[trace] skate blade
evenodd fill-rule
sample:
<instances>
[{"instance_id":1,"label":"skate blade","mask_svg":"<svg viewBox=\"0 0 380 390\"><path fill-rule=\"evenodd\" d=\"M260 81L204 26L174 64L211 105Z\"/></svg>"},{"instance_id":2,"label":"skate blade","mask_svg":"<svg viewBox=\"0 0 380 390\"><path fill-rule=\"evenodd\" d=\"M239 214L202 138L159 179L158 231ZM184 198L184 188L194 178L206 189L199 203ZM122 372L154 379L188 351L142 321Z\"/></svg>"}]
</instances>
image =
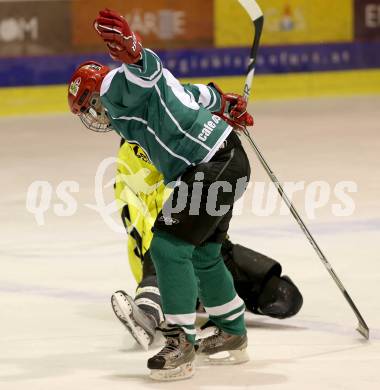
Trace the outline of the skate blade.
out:
<instances>
[{"instance_id":1,"label":"skate blade","mask_svg":"<svg viewBox=\"0 0 380 390\"><path fill-rule=\"evenodd\" d=\"M250 359L246 349L238 350L224 351L209 355L203 354L201 353L197 354L197 365L228 365L241 364L249 361Z\"/></svg>"},{"instance_id":2,"label":"skate blade","mask_svg":"<svg viewBox=\"0 0 380 390\"><path fill-rule=\"evenodd\" d=\"M186 379L191 378L194 374L194 366L193 362L189 362L173 369L169 369L157 370L153 369L150 373L150 378L157 381L174 381Z\"/></svg>"},{"instance_id":3,"label":"skate blade","mask_svg":"<svg viewBox=\"0 0 380 390\"><path fill-rule=\"evenodd\" d=\"M150 337L146 331L133 320L132 315L133 310L129 302L126 298L123 293L116 293L112 295L111 300L112 306L115 314L119 319L126 327L131 334L139 345L146 351L148 351L150 342Z\"/></svg>"}]
</instances>

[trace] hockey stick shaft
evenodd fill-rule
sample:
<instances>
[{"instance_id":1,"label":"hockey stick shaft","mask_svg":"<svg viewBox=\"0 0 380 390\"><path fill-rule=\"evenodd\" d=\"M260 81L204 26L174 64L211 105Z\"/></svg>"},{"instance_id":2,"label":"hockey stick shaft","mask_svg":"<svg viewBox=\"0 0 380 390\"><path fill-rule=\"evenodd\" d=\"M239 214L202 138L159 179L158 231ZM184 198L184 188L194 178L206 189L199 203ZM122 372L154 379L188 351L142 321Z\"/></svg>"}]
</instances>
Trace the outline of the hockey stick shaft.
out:
<instances>
[{"instance_id":1,"label":"hockey stick shaft","mask_svg":"<svg viewBox=\"0 0 380 390\"><path fill-rule=\"evenodd\" d=\"M282 186L272 170L263 156L260 150L246 128L244 134L248 140L263 167L278 191L281 197L289 209L291 213L317 254L320 259L347 301L357 318L359 323L357 330L364 338L369 339L369 329L365 321L339 278L329 262L295 208L293 204L286 194ZM264 18L261 10L255 0L239 0L240 3L250 16L254 25L254 40L250 55L250 59L244 89L244 96L248 101L250 94L255 70L256 58L263 26Z\"/></svg>"},{"instance_id":2,"label":"hockey stick shaft","mask_svg":"<svg viewBox=\"0 0 380 390\"><path fill-rule=\"evenodd\" d=\"M250 135L246 129L244 133L262 165L277 189L280 195L303 232L314 249L322 262L333 279L354 312L359 322L357 330L361 334L367 339L369 338L369 329L365 321L339 278L319 246L313 237L297 211L285 192L278 180Z\"/></svg>"}]
</instances>

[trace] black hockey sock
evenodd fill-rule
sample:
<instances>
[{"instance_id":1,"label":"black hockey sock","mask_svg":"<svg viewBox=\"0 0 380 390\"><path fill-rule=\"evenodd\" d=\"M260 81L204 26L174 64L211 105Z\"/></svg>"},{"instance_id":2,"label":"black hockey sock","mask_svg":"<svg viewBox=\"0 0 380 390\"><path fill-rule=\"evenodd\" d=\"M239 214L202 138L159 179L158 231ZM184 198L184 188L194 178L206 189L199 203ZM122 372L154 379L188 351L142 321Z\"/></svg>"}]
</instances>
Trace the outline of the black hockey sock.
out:
<instances>
[{"instance_id":1,"label":"black hockey sock","mask_svg":"<svg viewBox=\"0 0 380 390\"><path fill-rule=\"evenodd\" d=\"M135 303L147 314L152 317L155 322L157 327L164 321L164 317L161 305L160 293L158 288L157 279L156 275L152 275L143 279L139 285L137 289L135 299Z\"/></svg>"}]
</instances>

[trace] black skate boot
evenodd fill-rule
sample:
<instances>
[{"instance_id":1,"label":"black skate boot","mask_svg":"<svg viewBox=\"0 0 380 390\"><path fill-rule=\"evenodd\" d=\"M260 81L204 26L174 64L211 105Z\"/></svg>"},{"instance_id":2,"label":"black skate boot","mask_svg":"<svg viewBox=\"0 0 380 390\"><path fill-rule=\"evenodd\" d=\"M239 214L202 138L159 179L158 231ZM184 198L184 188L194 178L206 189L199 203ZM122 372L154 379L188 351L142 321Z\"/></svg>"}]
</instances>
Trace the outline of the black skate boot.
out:
<instances>
[{"instance_id":1,"label":"black skate boot","mask_svg":"<svg viewBox=\"0 0 380 390\"><path fill-rule=\"evenodd\" d=\"M186 338L186 336L183 330L178 328L163 330L163 334L166 339L166 343L163 349L153 357L149 359L147 365L149 369L151 369L150 377L155 380L166 381L171 381L189 378L194 374L194 368L193 364L195 357L195 351L194 347Z\"/></svg>"},{"instance_id":2,"label":"black skate boot","mask_svg":"<svg viewBox=\"0 0 380 390\"><path fill-rule=\"evenodd\" d=\"M244 363L250 360L246 350L247 346L247 335L242 336L229 334L215 327L215 334L199 340L196 346L197 359L201 365L202 363L209 364L227 365Z\"/></svg>"},{"instance_id":3,"label":"black skate boot","mask_svg":"<svg viewBox=\"0 0 380 390\"><path fill-rule=\"evenodd\" d=\"M152 343L156 332L156 327L157 325L155 319L138 307L132 298L124 291L116 291L111 297L111 302L114 313L131 334L137 342L144 350L148 350L149 345Z\"/></svg>"}]
</instances>

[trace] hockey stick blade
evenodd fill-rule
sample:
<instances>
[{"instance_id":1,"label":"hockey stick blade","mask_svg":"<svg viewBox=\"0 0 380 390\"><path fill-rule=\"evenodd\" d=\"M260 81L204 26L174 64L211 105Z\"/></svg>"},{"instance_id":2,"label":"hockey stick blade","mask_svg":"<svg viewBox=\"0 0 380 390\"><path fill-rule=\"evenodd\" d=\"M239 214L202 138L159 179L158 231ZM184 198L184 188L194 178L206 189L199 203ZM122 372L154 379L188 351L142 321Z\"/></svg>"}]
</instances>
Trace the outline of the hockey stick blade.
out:
<instances>
[{"instance_id":1,"label":"hockey stick blade","mask_svg":"<svg viewBox=\"0 0 380 390\"><path fill-rule=\"evenodd\" d=\"M369 329L367 325L362 325L364 324L359 323L357 330L366 340L369 340Z\"/></svg>"},{"instance_id":2,"label":"hockey stick blade","mask_svg":"<svg viewBox=\"0 0 380 390\"><path fill-rule=\"evenodd\" d=\"M254 150L261 164L276 187L282 199L287 205L293 216L332 278L355 314L359 322L357 330L365 339L369 340L369 329L365 321L342 283L335 272L303 221L292 203L287 196L277 178L267 163L256 144L246 128L244 134ZM252 84L255 71L256 58L262 32L264 20L263 14L259 6L255 0L238 0L241 5L249 15L253 22L254 26L254 39L250 55L250 59L244 89L244 98L248 101L251 91Z\"/></svg>"}]
</instances>

